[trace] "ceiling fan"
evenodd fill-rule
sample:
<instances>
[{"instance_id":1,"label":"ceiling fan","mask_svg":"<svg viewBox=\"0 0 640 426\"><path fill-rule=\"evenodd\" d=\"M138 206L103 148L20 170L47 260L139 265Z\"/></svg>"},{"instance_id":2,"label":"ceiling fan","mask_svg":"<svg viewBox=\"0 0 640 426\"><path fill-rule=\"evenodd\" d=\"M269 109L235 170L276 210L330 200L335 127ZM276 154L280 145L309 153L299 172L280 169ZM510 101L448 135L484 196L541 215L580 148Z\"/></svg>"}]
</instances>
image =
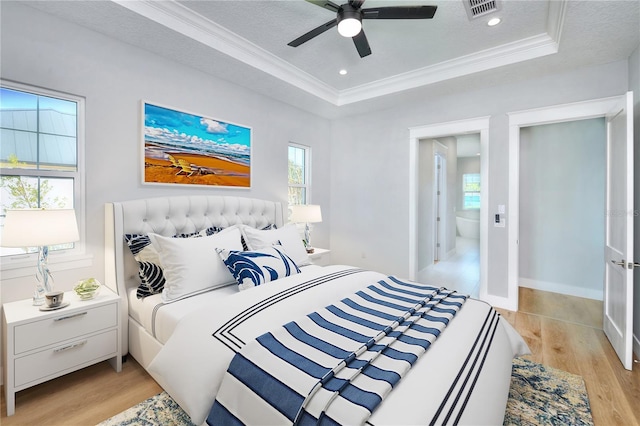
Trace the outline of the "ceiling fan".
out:
<instances>
[{"instance_id":1,"label":"ceiling fan","mask_svg":"<svg viewBox=\"0 0 640 426\"><path fill-rule=\"evenodd\" d=\"M338 5L329 0L305 0L311 3L336 13L336 18L310 31L290 42L289 46L296 47L327 31L337 25L339 33L345 37L351 37L361 58L371 54L371 50L362 26L362 19L432 19L438 6L396 6L369 8L363 9L364 0L349 0L346 4Z\"/></svg>"}]
</instances>

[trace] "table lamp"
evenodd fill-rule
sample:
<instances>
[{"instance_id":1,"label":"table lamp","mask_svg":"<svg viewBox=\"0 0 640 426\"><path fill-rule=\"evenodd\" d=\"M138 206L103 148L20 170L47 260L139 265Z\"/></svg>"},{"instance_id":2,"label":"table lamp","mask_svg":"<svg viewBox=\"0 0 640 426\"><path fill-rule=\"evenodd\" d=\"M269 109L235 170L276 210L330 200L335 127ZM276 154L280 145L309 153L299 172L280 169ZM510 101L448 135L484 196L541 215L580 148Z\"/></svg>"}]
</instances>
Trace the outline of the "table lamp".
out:
<instances>
[{"instance_id":1,"label":"table lamp","mask_svg":"<svg viewBox=\"0 0 640 426\"><path fill-rule=\"evenodd\" d=\"M74 242L79 240L79 235L75 213L73 209L12 209L7 211L0 241L0 245L4 247L39 247L36 276L37 282L33 298L33 305L38 306L44 304L45 294L53 290L53 280L47 265L48 246Z\"/></svg>"},{"instance_id":2,"label":"table lamp","mask_svg":"<svg viewBox=\"0 0 640 426\"><path fill-rule=\"evenodd\" d=\"M291 206L291 212L290 221L296 223L305 223L305 233L304 240L307 251L312 254L314 250L310 242L310 223L317 223L322 221L321 209L319 205L304 205L300 204Z\"/></svg>"}]
</instances>

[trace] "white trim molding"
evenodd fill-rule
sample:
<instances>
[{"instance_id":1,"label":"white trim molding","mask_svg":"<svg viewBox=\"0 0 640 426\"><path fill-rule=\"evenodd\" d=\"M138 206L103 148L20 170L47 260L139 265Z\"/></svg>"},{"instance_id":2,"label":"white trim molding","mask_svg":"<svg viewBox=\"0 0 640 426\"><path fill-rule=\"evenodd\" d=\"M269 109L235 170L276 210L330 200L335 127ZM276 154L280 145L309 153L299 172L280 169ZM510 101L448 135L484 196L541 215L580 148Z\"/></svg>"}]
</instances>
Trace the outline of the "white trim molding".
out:
<instances>
[{"instance_id":1,"label":"white trim molding","mask_svg":"<svg viewBox=\"0 0 640 426\"><path fill-rule=\"evenodd\" d=\"M111 0L119 5L140 15L275 77L336 106L346 105L438 82L548 55L558 53L568 0L558 0L549 2L549 10L546 26L546 32L482 51L355 87L350 89L338 90L224 27L187 8L176 0L159 1L153 0Z\"/></svg>"},{"instance_id":2,"label":"white trim molding","mask_svg":"<svg viewBox=\"0 0 640 426\"><path fill-rule=\"evenodd\" d=\"M603 297L604 289L591 289L578 287L564 283L543 281L544 280L537 280L521 277L519 277L519 287L523 287L531 289L564 294L572 296L594 300L603 301Z\"/></svg>"},{"instance_id":3,"label":"white trim molding","mask_svg":"<svg viewBox=\"0 0 640 426\"><path fill-rule=\"evenodd\" d=\"M545 33L535 36L447 61L362 85L349 89L342 90L339 94L338 105L345 105L431 84L500 67L507 65L556 53L558 52L558 44Z\"/></svg>"}]
</instances>

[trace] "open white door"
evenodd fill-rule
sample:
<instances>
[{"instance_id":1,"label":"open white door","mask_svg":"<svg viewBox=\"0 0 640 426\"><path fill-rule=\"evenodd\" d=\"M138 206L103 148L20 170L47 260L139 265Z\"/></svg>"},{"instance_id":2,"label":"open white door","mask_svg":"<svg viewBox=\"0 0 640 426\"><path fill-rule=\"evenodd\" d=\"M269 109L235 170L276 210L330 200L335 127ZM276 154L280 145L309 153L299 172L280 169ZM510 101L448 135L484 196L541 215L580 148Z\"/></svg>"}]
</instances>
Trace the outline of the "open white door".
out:
<instances>
[{"instance_id":1,"label":"open white door","mask_svg":"<svg viewBox=\"0 0 640 426\"><path fill-rule=\"evenodd\" d=\"M625 368L631 371L632 367L633 291L633 182L634 178L633 161L633 110L632 95L630 91L607 116L607 164L605 260L604 317L603 329Z\"/></svg>"}]
</instances>

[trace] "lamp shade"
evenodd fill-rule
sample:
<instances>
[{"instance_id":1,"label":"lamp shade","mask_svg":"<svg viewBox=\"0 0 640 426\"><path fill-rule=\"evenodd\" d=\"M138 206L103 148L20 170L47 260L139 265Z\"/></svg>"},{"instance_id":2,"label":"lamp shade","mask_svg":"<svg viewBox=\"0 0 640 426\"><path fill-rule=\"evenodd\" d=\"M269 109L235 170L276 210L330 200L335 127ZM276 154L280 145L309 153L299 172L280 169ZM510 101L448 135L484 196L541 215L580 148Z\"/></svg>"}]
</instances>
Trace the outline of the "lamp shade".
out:
<instances>
[{"instance_id":1,"label":"lamp shade","mask_svg":"<svg viewBox=\"0 0 640 426\"><path fill-rule=\"evenodd\" d=\"M291 208L292 212L290 218L291 222L300 223L313 223L322 222L321 209L319 205L304 205L292 205Z\"/></svg>"},{"instance_id":2,"label":"lamp shade","mask_svg":"<svg viewBox=\"0 0 640 426\"><path fill-rule=\"evenodd\" d=\"M6 210L6 215L0 241L0 245L4 247L26 247L47 246L74 242L79 240L79 235L75 213L74 209L21 209L19 210Z\"/></svg>"}]
</instances>

